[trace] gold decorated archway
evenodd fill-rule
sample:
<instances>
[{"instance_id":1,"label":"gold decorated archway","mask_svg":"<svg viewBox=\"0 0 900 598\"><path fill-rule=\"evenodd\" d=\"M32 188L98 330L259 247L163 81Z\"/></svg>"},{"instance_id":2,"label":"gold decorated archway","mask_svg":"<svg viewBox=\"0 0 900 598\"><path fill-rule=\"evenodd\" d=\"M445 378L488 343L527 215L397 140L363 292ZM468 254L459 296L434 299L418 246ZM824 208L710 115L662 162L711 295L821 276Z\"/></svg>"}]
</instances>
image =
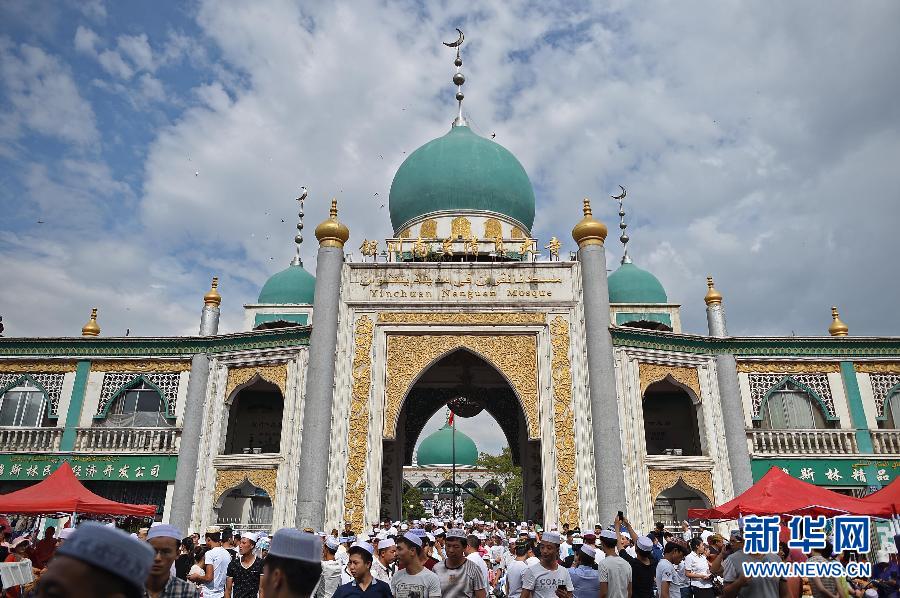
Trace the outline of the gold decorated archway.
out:
<instances>
[{"instance_id":1,"label":"gold decorated archway","mask_svg":"<svg viewBox=\"0 0 900 598\"><path fill-rule=\"evenodd\" d=\"M642 398L650 384L664 380L669 377L676 382L692 390L697 400L701 399L701 393L697 368L690 366L679 366L662 364L639 362L640 391Z\"/></svg>"},{"instance_id":2,"label":"gold decorated archway","mask_svg":"<svg viewBox=\"0 0 900 598\"><path fill-rule=\"evenodd\" d=\"M274 503L276 488L277 469L230 469L217 471L214 496L217 503L221 499L224 492L239 486L246 480L253 485L266 491L270 499Z\"/></svg>"},{"instance_id":3,"label":"gold decorated archway","mask_svg":"<svg viewBox=\"0 0 900 598\"><path fill-rule=\"evenodd\" d=\"M236 388L250 381L256 376L268 382L277 385L282 394L282 398L286 397L286 390L287 368L285 363L280 364L259 365L231 368L228 371L228 377L226 387L225 396L226 400L230 397Z\"/></svg>"},{"instance_id":4,"label":"gold decorated archway","mask_svg":"<svg viewBox=\"0 0 900 598\"><path fill-rule=\"evenodd\" d=\"M430 365L446 355L458 349L467 349L484 359L505 376L516 394L524 411L529 439L539 438L537 406L537 369L536 336L532 334L485 335L387 335L387 373L385 407L384 438L395 439L397 423L404 399L415 381Z\"/></svg>"},{"instance_id":5,"label":"gold decorated archway","mask_svg":"<svg viewBox=\"0 0 900 598\"><path fill-rule=\"evenodd\" d=\"M660 493L675 486L680 480L689 487L703 494L709 505L715 505L711 472L698 470L649 470L649 480L651 504L655 502Z\"/></svg>"}]
</instances>

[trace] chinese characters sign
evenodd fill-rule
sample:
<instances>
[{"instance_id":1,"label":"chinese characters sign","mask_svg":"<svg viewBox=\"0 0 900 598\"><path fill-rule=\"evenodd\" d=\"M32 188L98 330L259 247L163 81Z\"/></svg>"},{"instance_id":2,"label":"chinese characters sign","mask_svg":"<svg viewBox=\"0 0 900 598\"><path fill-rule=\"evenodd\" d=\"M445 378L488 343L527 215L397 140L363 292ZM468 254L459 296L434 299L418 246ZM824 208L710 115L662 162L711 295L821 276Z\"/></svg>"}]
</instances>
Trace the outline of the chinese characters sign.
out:
<instances>
[{"instance_id":1,"label":"chinese characters sign","mask_svg":"<svg viewBox=\"0 0 900 598\"><path fill-rule=\"evenodd\" d=\"M880 460L826 459L754 459L751 466L754 479L758 481L772 466L777 466L789 475L801 480L821 486L884 486L900 475L900 460L894 459Z\"/></svg>"},{"instance_id":2,"label":"chinese characters sign","mask_svg":"<svg viewBox=\"0 0 900 598\"><path fill-rule=\"evenodd\" d=\"M133 481L139 482L170 481L174 480L178 457L170 456L72 455L54 455L16 454L14 455L0 455L0 480L28 480L39 481L44 479L57 469L64 460L69 462L76 477L81 480Z\"/></svg>"},{"instance_id":3,"label":"chinese characters sign","mask_svg":"<svg viewBox=\"0 0 900 598\"><path fill-rule=\"evenodd\" d=\"M780 522L781 517L777 515L767 516L748 515L743 519L745 544L744 551L748 554L756 554L777 553L779 544ZM833 517L832 525L834 541L833 550L837 553L849 550L865 553L870 551L870 521L869 517L844 515ZM808 554L813 550L825 549L828 538L827 519L823 516L814 517L808 516L794 516L787 522L790 538L787 543L789 548L801 550L804 554Z\"/></svg>"}]
</instances>

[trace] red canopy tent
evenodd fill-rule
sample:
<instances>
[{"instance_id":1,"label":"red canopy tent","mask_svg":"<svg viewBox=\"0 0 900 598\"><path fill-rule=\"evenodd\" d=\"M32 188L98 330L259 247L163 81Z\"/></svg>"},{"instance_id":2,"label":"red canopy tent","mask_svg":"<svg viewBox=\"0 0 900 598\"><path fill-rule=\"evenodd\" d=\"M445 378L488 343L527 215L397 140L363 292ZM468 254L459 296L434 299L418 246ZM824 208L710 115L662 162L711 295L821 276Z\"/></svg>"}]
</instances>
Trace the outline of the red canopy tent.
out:
<instances>
[{"instance_id":1,"label":"red canopy tent","mask_svg":"<svg viewBox=\"0 0 900 598\"><path fill-rule=\"evenodd\" d=\"M830 517L843 514L862 515L889 518L892 513L892 506L886 501L869 501L846 496L797 479L783 472L780 468L773 466L760 480L739 496L722 505L708 509L688 509L688 517L694 519L736 519L745 515L805 515Z\"/></svg>"},{"instance_id":2,"label":"red canopy tent","mask_svg":"<svg viewBox=\"0 0 900 598\"><path fill-rule=\"evenodd\" d=\"M890 484L867 496L862 499L865 503L887 503L893 506L894 514L900 514L900 477L896 477Z\"/></svg>"},{"instance_id":3,"label":"red canopy tent","mask_svg":"<svg viewBox=\"0 0 900 598\"><path fill-rule=\"evenodd\" d=\"M34 514L65 513L95 514L102 515L126 515L148 517L154 517L158 508L154 505L137 505L121 503L101 497L86 489L76 477L68 462L63 462L59 468L42 481L24 489L0 496L0 513Z\"/></svg>"}]
</instances>

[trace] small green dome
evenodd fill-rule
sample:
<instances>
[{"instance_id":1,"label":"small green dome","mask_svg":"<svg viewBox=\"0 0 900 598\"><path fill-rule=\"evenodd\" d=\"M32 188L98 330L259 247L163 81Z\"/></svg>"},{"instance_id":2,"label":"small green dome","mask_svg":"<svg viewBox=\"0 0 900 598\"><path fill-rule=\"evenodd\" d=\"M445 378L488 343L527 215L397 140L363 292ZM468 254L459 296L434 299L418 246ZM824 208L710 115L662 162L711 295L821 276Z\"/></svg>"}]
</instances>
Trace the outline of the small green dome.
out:
<instances>
[{"instance_id":1,"label":"small green dome","mask_svg":"<svg viewBox=\"0 0 900 598\"><path fill-rule=\"evenodd\" d=\"M394 177L390 191L389 204L391 221L395 230L416 217L435 211L474 210L490 211L505 215L519 222L530 231L534 221L535 201L533 189L527 174L515 156L499 144L477 135L467 126L454 126L447 134L431 141L416 150L402 163Z\"/></svg>"},{"instance_id":2,"label":"small green dome","mask_svg":"<svg viewBox=\"0 0 900 598\"><path fill-rule=\"evenodd\" d=\"M609 299L610 303L667 303L668 301L666 293L662 285L654 275L647 271L639 268L631 263L625 263L609 276L608 281Z\"/></svg>"},{"instance_id":3,"label":"small green dome","mask_svg":"<svg viewBox=\"0 0 900 598\"><path fill-rule=\"evenodd\" d=\"M313 304L315 285L315 277L299 265L292 265L287 268L271 276L264 285L259 294L258 303L271 304Z\"/></svg>"},{"instance_id":4,"label":"small green dome","mask_svg":"<svg viewBox=\"0 0 900 598\"><path fill-rule=\"evenodd\" d=\"M446 424L444 426L424 439L419 446L417 454L417 463L421 466L453 466L453 428ZM456 465L473 466L477 464L478 454L476 446L472 439L457 429L455 433L455 445Z\"/></svg>"}]
</instances>

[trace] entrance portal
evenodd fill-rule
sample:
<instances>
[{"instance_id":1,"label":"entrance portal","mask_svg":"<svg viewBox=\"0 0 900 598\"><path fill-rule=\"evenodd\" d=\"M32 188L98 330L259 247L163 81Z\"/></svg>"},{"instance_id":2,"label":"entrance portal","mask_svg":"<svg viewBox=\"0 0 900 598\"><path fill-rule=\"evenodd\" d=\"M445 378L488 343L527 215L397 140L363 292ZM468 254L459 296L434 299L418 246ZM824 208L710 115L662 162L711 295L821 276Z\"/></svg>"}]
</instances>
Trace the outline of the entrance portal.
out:
<instances>
[{"instance_id":1,"label":"entrance portal","mask_svg":"<svg viewBox=\"0 0 900 598\"><path fill-rule=\"evenodd\" d=\"M446 405L459 417L471 417L485 410L496 420L510 447L513 464L522 468L524 519L543 519L543 493L541 473L541 449L539 440L529 441L525 415L518 397L508 381L495 367L482 357L461 347L439 359L427 368L407 393L397 420L396 438L383 441L382 484L380 517L398 520L402 517L403 465L412 465L416 444L426 423L435 413ZM461 490L458 515L462 516L462 503L469 495Z\"/></svg>"}]
</instances>

